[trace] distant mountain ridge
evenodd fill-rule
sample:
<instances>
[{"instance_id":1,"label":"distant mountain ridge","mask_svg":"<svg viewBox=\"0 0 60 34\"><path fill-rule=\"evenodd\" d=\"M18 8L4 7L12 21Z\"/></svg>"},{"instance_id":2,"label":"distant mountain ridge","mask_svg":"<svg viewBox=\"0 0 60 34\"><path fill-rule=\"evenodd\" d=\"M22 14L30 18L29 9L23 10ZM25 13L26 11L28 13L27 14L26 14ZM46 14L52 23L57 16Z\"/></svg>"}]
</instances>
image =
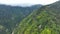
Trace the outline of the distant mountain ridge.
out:
<instances>
[{"instance_id":1,"label":"distant mountain ridge","mask_svg":"<svg viewBox=\"0 0 60 34\"><path fill-rule=\"evenodd\" d=\"M24 4L12 5L0 4L2 6L6 6L17 7L27 7L36 6L36 5L39 6L39 5L42 6L44 5L38 4L32 4L30 5L28 4L25 6L25 4Z\"/></svg>"}]
</instances>

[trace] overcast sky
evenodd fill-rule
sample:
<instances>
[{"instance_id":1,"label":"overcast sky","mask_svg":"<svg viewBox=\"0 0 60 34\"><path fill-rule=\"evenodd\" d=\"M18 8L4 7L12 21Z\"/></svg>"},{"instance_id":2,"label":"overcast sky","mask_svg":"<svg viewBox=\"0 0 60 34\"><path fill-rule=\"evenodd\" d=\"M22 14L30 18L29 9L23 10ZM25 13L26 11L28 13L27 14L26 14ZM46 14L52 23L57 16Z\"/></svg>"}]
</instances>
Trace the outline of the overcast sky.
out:
<instances>
[{"instance_id":1,"label":"overcast sky","mask_svg":"<svg viewBox=\"0 0 60 34\"><path fill-rule=\"evenodd\" d=\"M45 5L53 3L59 0L0 0L0 4L2 4L13 5L25 4L41 4Z\"/></svg>"}]
</instances>

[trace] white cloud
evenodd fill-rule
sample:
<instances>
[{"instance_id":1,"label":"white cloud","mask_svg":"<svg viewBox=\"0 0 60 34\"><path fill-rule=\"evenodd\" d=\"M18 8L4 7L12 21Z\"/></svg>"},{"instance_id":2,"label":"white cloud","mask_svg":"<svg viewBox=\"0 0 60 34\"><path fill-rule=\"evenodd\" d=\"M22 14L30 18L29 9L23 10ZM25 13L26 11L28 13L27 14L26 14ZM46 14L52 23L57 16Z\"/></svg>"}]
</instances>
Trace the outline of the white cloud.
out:
<instances>
[{"instance_id":1,"label":"white cloud","mask_svg":"<svg viewBox=\"0 0 60 34\"><path fill-rule=\"evenodd\" d=\"M0 0L0 4L6 4L10 5L21 4L44 4L42 5L50 4L59 0Z\"/></svg>"}]
</instances>

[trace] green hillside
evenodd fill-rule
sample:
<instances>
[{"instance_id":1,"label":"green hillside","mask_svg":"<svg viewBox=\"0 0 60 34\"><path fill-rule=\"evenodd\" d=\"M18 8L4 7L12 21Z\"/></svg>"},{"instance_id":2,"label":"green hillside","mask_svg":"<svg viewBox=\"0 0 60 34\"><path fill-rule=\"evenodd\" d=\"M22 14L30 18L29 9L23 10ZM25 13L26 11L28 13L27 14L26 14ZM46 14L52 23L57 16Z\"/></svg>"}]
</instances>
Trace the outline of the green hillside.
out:
<instances>
[{"instance_id":1,"label":"green hillside","mask_svg":"<svg viewBox=\"0 0 60 34\"><path fill-rule=\"evenodd\" d=\"M17 27L17 26L22 19L23 19L28 15L34 11L32 10L35 10L41 7L43 5L39 6L41 5L35 5L28 7L15 6L2 5L0 5L0 26L1 24L0 29L0 34L11 34L14 28Z\"/></svg>"},{"instance_id":2,"label":"green hillside","mask_svg":"<svg viewBox=\"0 0 60 34\"><path fill-rule=\"evenodd\" d=\"M12 33L14 33L14 34L60 34L60 10L59 9L60 7L59 5L60 3L59 2L60 2L60 1L59 2L54 3L50 5L46 5L46 6L44 6L37 10L37 11L35 11L28 16L20 22L19 26L16 29L14 29L14 31ZM59 7L57 8L57 7ZM59 3L59 4L58 3Z\"/></svg>"}]
</instances>

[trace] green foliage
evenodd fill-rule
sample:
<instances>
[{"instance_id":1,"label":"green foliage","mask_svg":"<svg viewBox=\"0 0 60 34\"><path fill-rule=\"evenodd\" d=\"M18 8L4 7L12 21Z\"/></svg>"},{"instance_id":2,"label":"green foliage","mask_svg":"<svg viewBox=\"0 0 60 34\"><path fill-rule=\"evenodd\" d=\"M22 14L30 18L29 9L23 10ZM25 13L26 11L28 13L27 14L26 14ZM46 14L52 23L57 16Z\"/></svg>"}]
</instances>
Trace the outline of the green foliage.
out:
<instances>
[{"instance_id":1,"label":"green foliage","mask_svg":"<svg viewBox=\"0 0 60 34\"><path fill-rule=\"evenodd\" d=\"M41 33L42 34L52 34L50 29L49 28L45 28Z\"/></svg>"},{"instance_id":2,"label":"green foliage","mask_svg":"<svg viewBox=\"0 0 60 34\"><path fill-rule=\"evenodd\" d=\"M50 8L51 7L45 6L43 7L40 9L39 9L36 11L32 13L27 17L20 22L19 26L15 29L15 33L13 34L60 34L60 19L58 19L58 17L60 18L60 16L58 16L56 15L60 15L60 14L57 14L55 10ZM59 12L59 11L58 10L58 12Z\"/></svg>"},{"instance_id":3,"label":"green foliage","mask_svg":"<svg viewBox=\"0 0 60 34\"><path fill-rule=\"evenodd\" d=\"M8 31L7 32L8 32L8 34L11 34L15 27L16 28L21 20L24 19L26 16L29 15L30 13L33 12L33 10L35 10L38 9L39 7L42 7L40 5L34 5L30 7L8 6L7 5L0 5L0 25L2 25L2 26L0 26L0 29L2 29L2 26L4 26L6 29L4 30L4 32L3 31L0 31L0 34L1 34L1 32L3 32L2 34L3 34L7 28ZM28 21L29 22L30 20ZM6 34L6 33L5 34Z\"/></svg>"},{"instance_id":4,"label":"green foliage","mask_svg":"<svg viewBox=\"0 0 60 34\"><path fill-rule=\"evenodd\" d=\"M10 8L6 8L6 6L5 7L4 6L2 7L2 6L0 6L0 14L2 15L0 17L2 17L0 18L0 31L2 31L0 32L1 34L4 34L5 33L5 34L11 34L12 33L12 34L60 34L60 1L59 2L53 3L54 4L46 5L46 6L42 6L40 9L37 10L37 11L32 12L34 9L37 9L35 7L29 8L28 6L27 8L25 7L25 8L22 8L22 7L10 7ZM30 14L29 16L28 14ZM30 11L32 11L30 12ZM17 27L17 26L19 26ZM3 7L4 7L4 8ZM20 9L21 8L21 9ZM18 12L17 12L18 11ZM31 12L32 12L32 13ZM30 13L31 13L31 14ZM28 16L27 15L28 15ZM27 17L26 16L27 16ZM25 18L24 17L25 17ZM23 19L24 18L24 19ZM21 21L21 22L20 22ZM20 23L19 22L20 22ZM15 27L16 27L16 28ZM2 32L2 33L1 32Z\"/></svg>"}]
</instances>

